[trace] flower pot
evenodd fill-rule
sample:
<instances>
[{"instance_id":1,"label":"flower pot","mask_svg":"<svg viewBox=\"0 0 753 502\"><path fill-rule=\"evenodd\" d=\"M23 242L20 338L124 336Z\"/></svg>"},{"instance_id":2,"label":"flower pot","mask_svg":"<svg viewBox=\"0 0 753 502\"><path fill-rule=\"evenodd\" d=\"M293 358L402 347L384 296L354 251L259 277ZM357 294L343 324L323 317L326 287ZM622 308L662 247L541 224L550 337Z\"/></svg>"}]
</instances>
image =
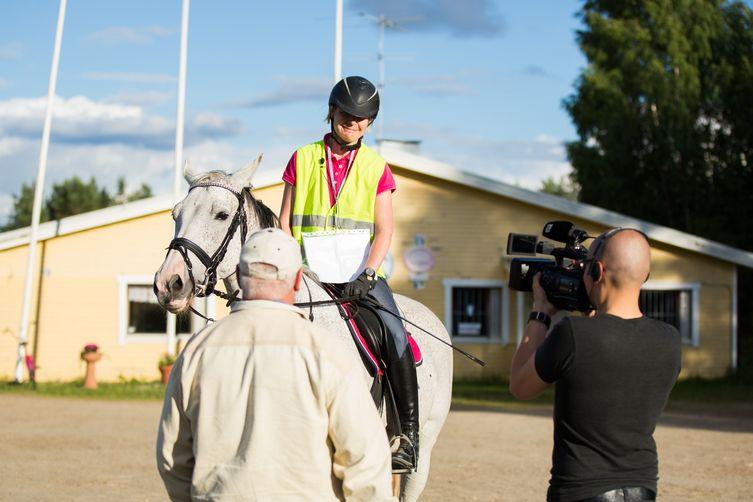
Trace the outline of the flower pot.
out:
<instances>
[{"instance_id":1,"label":"flower pot","mask_svg":"<svg viewBox=\"0 0 753 502\"><path fill-rule=\"evenodd\" d=\"M102 354L97 352L89 352L83 354L82 358L87 364L86 370L86 374L83 387L89 389L97 389L97 384L95 376L95 366L98 361L102 358Z\"/></svg>"},{"instance_id":2,"label":"flower pot","mask_svg":"<svg viewBox=\"0 0 753 502\"><path fill-rule=\"evenodd\" d=\"M159 369L161 373L161 380L163 384L167 384L169 380L170 373L173 365L172 364L168 365L160 366Z\"/></svg>"}]
</instances>

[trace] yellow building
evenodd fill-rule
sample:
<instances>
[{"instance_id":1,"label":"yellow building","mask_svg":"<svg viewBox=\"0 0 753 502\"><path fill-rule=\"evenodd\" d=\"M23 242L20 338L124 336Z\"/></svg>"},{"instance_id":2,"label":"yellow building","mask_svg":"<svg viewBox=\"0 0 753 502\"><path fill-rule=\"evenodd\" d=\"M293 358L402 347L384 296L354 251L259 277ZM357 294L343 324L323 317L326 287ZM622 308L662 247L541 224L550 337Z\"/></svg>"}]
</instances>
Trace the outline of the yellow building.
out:
<instances>
[{"instance_id":1,"label":"yellow building","mask_svg":"<svg viewBox=\"0 0 753 502\"><path fill-rule=\"evenodd\" d=\"M530 308L530 295L507 289L509 258L505 253L508 232L538 234L547 220L569 220L592 235L617 226L639 228L649 236L652 246L652 273L641 300L653 314L675 324L684 338L683 375L720 376L737 365L737 266L753 267L753 254L595 207L523 189L465 172L460 169L397 149L382 150L393 170L399 188L395 195L395 234L387 267L393 289L426 304L444 321L457 345L488 362L483 370L461 356L455 357L455 376L461 378L505 376ZM151 291L152 277L161 263L172 232L170 197L160 196L41 224L28 349L38 365L37 380L70 380L84 375L79 353L87 342L99 345L104 356L97 369L99 379L157 378L157 363L166 348L166 315L160 310ZM0 233L0 377L11 378L14 372L29 228ZM283 185L274 178L264 182L257 180L254 195L276 210L279 206ZM181 338L204 325L197 316L178 321ZM224 315L224 301L213 299L196 307L211 315Z\"/></svg>"}]
</instances>

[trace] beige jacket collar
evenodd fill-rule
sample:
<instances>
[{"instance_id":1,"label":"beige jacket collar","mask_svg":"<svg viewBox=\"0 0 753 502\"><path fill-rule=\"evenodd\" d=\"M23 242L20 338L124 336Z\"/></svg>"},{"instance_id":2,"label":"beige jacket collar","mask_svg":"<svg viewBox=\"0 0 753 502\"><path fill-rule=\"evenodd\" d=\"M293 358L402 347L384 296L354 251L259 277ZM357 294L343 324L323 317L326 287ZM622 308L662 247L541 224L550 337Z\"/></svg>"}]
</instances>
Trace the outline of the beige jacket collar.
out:
<instances>
[{"instance_id":1,"label":"beige jacket collar","mask_svg":"<svg viewBox=\"0 0 753 502\"><path fill-rule=\"evenodd\" d=\"M272 300L245 300L234 302L231 306L231 312L234 312L253 309L278 310L294 312L304 318L307 318L305 312L296 306Z\"/></svg>"}]
</instances>

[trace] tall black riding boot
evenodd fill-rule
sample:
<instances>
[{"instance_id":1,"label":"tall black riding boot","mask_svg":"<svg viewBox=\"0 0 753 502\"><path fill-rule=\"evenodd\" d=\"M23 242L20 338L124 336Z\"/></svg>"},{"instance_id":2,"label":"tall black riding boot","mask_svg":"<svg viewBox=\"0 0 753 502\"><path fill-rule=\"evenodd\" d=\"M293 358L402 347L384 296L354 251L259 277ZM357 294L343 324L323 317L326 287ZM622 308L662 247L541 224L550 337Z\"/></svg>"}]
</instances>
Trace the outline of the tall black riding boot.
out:
<instances>
[{"instance_id":1,"label":"tall black riding boot","mask_svg":"<svg viewBox=\"0 0 753 502\"><path fill-rule=\"evenodd\" d=\"M401 357L391 362L387 369L387 373L395 399L397 411L402 432L398 449L392 456L392 472L410 472L415 470L418 464L419 442L419 417L418 386L414 360L411 348L407 346Z\"/></svg>"}]
</instances>

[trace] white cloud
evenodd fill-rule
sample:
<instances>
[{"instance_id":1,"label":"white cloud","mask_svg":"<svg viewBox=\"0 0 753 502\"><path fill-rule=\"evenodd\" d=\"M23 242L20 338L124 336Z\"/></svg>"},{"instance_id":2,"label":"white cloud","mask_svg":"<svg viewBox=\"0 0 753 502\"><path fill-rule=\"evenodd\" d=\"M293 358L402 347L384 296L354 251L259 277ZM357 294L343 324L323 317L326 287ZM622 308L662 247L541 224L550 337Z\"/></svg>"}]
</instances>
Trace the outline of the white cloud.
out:
<instances>
[{"instance_id":1,"label":"white cloud","mask_svg":"<svg viewBox=\"0 0 753 502\"><path fill-rule=\"evenodd\" d=\"M68 99L56 97L52 133L52 141L79 144L129 144L158 149L171 148L174 144L175 125L172 119L147 113L139 106L92 100L84 96L76 96ZM47 99L41 98L18 98L0 102L0 134L10 137L38 137L41 132ZM227 118L214 114L199 114L188 119L186 125L186 142L190 144L209 138L217 138L235 135L240 131L240 122L236 119Z\"/></svg>"},{"instance_id":2,"label":"white cloud","mask_svg":"<svg viewBox=\"0 0 753 502\"><path fill-rule=\"evenodd\" d=\"M421 76L417 76L398 78L393 79L391 83L407 86L417 93L435 96L464 96L472 94L472 90L468 84L460 80L454 75L425 75Z\"/></svg>"},{"instance_id":3,"label":"white cloud","mask_svg":"<svg viewBox=\"0 0 753 502\"><path fill-rule=\"evenodd\" d=\"M115 189L117 178L124 177L128 188L136 188L142 183L148 184L155 194L168 193L172 188L174 154L172 150L155 150L133 145L115 144L90 145L76 144L58 144L51 147L48 160L48 167L45 185L47 194L53 184L74 176L84 179L95 178L100 185ZM263 153L264 157L256 179L262 179L280 176L296 144L291 141L262 146L251 144L240 147L223 141L207 140L188 147L184 151L184 157L201 170L221 170L232 173ZM6 139L0 140L0 163L3 167L0 173L0 222L6 217L12 207L7 205L7 201L20 191L21 184L31 182L35 179L39 149L39 139L13 139L13 148L4 147Z\"/></svg>"},{"instance_id":4,"label":"white cloud","mask_svg":"<svg viewBox=\"0 0 753 502\"><path fill-rule=\"evenodd\" d=\"M543 134L538 135L531 139L492 139L476 135L462 134L451 128L442 128L422 123L417 124L395 121L388 124L390 131L399 137L419 138L423 140L421 150L423 154L477 174L533 190L538 190L543 180L551 176L557 178L569 173L571 169L562 140Z\"/></svg>"},{"instance_id":5,"label":"white cloud","mask_svg":"<svg viewBox=\"0 0 753 502\"><path fill-rule=\"evenodd\" d=\"M327 97L331 89L331 81L324 78L288 78L284 77L279 79L279 83L275 89L262 94L250 99L242 100L232 103L232 106L249 108L260 107L266 107L282 105L293 103L310 101L319 102L326 102Z\"/></svg>"},{"instance_id":6,"label":"white cloud","mask_svg":"<svg viewBox=\"0 0 753 502\"><path fill-rule=\"evenodd\" d=\"M125 43L141 45L149 44L158 39L164 38L173 34L175 30L160 26L151 26L147 27L111 27L92 33L86 37L86 40L98 43L105 43L110 44Z\"/></svg>"},{"instance_id":7,"label":"white cloud","mask_svg":"<svg viewBox=\"0 0 753 502\"><path fill-rule=\"evenodd\" d=\"M553 78L553 75L546 70L542 66L532 64L525 67L522 71L524 75L532 77L545 78Z\"/></svg>"},{"instance_id":8,"label":"white cloud","mask_svg":"<svg viewBox=\"0 0 753 502\"><path fill-rule=\"evenodd\" d=\"M404 0L356 0L348 3L352 11L358 12L365 11L374 16L385 16L389 19L394 20L402 27L407 27L409 31L448 32L455 37L491 37L498 36L504 33L506 29L505 19L499 11L498 6L491 0L465 0L461 1L443 0L415 0L408 2Z\"/></svg>"},{"instance_id":9,"label":"white cloud","mask_svg":"<svg viewBox=\"0 0 753 502\"><path fill-rule=\"evenodd\" d=\"M26 147L25 146L25 142L22 138L12 137L2 137L0 140L0 160L4 157L12 155Z\"/></svg>"},{"instance_id":10,"label":"white cloud","mask_svg":"<svg viewBox=\"0 0 753 502\"><path fill-rule=\"evenodd\" d=\"M132 73L127 72L90 72L83 74L83 77L90 80L105 80L147 84L156 83L173 83L177 80L175 76L164 74Z\"/></svg>"},{"instance_id":11,"label":"white cloud","mask_svg":"<svg viewBox=\"0 0 753 502\"><path fill-rule=\"evenodd\" d=\"M149 90L144 92L134 91L123 91L111 97L105 99L104 102L109 103L115 103L140 106L148 106L160 104L174 98L174 93L170 92L162 92Z\"/></svg>"},{"instance_id":12,"label":"white cloud","mask_svg":"<svg viewBox=\"0 0 753 502\"><path fill-rule=\"evenodd\" d=\"M0 47L0 60L4 60L17 59L21 56L23 47L20 43L16 42L9 42L11 43L1 44Z\"/></svg>"}]
</instances>

